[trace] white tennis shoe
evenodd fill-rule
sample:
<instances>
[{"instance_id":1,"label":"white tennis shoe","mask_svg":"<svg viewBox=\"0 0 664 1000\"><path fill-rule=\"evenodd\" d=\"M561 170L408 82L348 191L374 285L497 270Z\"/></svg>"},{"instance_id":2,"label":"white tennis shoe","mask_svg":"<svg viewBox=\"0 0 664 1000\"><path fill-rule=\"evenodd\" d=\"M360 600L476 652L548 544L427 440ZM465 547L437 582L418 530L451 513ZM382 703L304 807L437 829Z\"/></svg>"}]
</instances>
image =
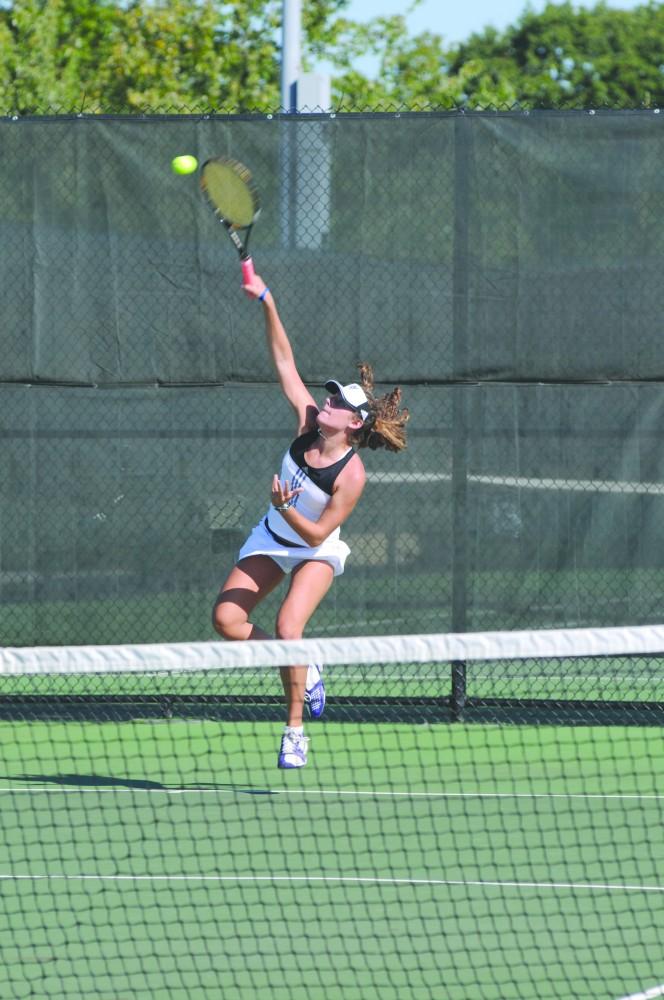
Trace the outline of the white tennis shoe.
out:
<instances>
[{"instance_id":1,"label":"white tennis shoe","mask_svg":"<svg viewBox=\"0 0 664 1000\"><path fill-rule=\"evenodd\" d=\"M319 718L324 712L326 701L325 687L321 676L322 664L312 663L308 665L305 689L305 702L308 706L310 715L313 720Z\"/></svg>"},{"instance_id":2,"label":"white tennis shoe","mask_svg":"<svg viewBox=\"0 0 664 1000\"><path fill-rule=\"evenodd\" d=\"M306 765L307 761L307 752L309 739L302 734L295 733L287 731L283 733L278 761L278 767L284 769L289 769L302 767Z\"/></svg>"}]
</instances>

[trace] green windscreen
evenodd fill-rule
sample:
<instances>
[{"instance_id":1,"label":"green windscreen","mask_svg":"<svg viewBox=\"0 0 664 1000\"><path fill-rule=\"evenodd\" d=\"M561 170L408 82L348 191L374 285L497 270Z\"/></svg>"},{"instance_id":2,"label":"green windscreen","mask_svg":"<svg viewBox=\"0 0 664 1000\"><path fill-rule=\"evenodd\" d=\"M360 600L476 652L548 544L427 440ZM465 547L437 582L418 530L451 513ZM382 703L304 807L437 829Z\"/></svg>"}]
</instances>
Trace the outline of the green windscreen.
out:
<instances>
[{"instance_id":1,"label":"green windscreen","mask_svg":"<svg viewBox=\"0 0 664 1000\"><path fill-rule=\"evenodd\" d=\"M400 384L411 416L404 453L364 452L368 486L341 534L352 549L347 565L310 625L318 635L634 624L660 621L664 578L659 552L664 522L662 255L664 249L661 116L645 112L364 115L277 117L53 118L0 121L1 303L0 408L0 616L6 645L148 642L213 638L209 608L243 541L268 508L272 476L296 430L266 349L261 308L242 293L235 252L202 198L196 175L175 177L168 166L174 155L229 156L249 166L264 206L252 236L254 263L275 296L301 375L321 403L326 379L355 382L360 360L374 365L377 394ZM271 631L281 591L264 605L259 624Z\"/></svg>"}]
</instances>

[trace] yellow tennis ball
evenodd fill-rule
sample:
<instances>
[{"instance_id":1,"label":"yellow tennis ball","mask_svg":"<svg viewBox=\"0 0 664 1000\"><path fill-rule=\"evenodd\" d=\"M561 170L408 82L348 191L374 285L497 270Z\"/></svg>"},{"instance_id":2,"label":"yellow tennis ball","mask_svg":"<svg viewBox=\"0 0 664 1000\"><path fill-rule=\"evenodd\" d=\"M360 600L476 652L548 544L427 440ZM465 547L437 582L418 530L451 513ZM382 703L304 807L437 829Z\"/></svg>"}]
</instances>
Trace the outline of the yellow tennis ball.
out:
<instances>
[{"instance_id":1,"label":"yellow tennis ball","mask_svg":"<svg viewBox=\"0 0 664 1000\"><path fill-rule=\"evenodd\" d=\"M179 175L186 175L195 171L199 165L196 157L192 155L179 155L172 160L171 165L173 172Z\"/></svg>"}]
</instances>

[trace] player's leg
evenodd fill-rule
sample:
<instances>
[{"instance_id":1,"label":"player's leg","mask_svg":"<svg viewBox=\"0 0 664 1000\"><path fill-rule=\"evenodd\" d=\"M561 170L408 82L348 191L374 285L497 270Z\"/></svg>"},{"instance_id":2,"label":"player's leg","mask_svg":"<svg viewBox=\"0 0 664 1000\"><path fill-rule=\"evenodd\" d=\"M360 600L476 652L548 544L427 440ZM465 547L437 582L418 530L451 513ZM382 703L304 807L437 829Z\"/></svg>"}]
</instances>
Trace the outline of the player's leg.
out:
<instances>
[{"instance_id":1,"label":"player's leg","mask_svg":"<svg viewBox=\"0 0 664 1000\"><path fill-rule=\"evenodd\" d=\"M276 637L283 639L297 639L302 637L307 623L329 589L334 579L334 571L332 566L326 562L310 560L299 564L292 572L289 589L279 611L276 626ZM307 665L294 665L281 668L281 675L288 708L288 717L287 726L301 728L302 722L307 670Z\"/></svg>"},{"instance_id":2,"label":"player's leg","mask_svg":"<svg viewBox=\"0 0 664 1000\"><path fill-rule=\"evenodd\" d=\"M219 594L213 609L213 626L220 635L229 640L238 640L272 638L269 634L249 621L249 617L257 604L267 596L283 579L285 574L273 559L264 555L254 555L241 560L231 571Z\"/></svg>"}]
</instances>

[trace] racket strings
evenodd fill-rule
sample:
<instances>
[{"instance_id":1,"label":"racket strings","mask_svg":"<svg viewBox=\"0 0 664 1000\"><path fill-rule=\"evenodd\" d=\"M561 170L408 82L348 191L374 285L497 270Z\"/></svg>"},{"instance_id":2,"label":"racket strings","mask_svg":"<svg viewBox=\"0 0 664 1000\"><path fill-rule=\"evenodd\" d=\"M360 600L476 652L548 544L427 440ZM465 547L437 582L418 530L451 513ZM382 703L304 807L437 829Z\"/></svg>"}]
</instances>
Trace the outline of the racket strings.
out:
<instances>
[{"instance_id":1,"label":"racket strings","mask_svg":"<svg viewBox=\"0 0 664 1000\"><path fill-rule=\"evenodd\" d=\"M201 183L203 190L217 213L225 222L234 228L247 228L254 222L259 210L259 201L249 170L237 161L229 160L210 160L203 166Z\"/></svg>"}]
</instances>

